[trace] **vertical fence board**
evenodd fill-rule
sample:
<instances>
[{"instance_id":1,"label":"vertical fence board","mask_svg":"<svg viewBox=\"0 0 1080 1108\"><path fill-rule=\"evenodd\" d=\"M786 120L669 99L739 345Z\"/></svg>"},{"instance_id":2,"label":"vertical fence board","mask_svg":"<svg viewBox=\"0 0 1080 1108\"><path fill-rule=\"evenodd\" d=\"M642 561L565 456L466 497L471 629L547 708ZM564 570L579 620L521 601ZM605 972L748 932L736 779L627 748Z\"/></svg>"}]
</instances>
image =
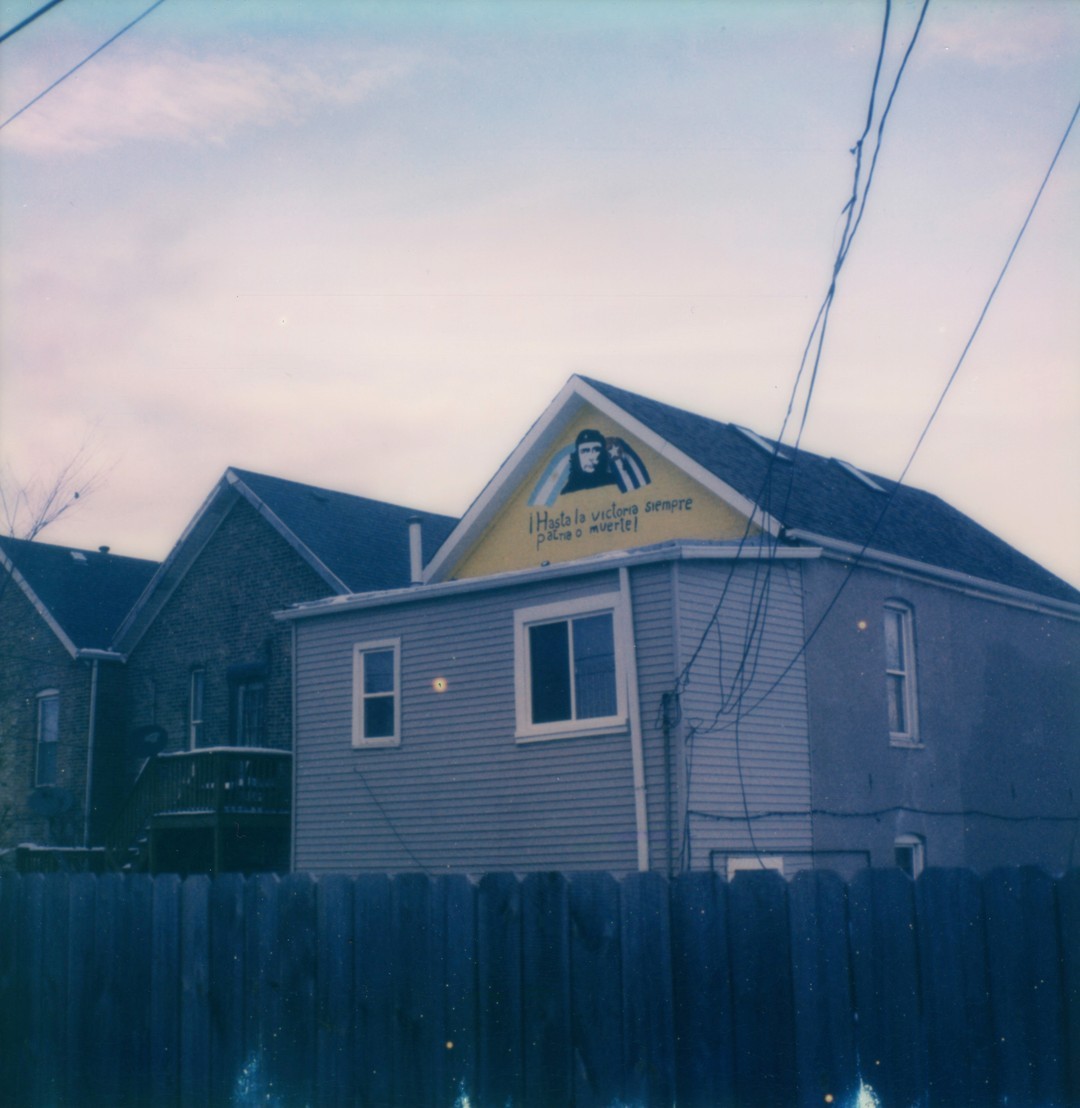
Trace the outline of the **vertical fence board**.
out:
<instances>
[{"instance_id":1,"label":"vertical fence board","mask_svg":"<svg viewBox=\"0 0 1080 1108\"><path fill-rule=\"evenodd\" d=\"M1053 883L1046 875L1032 868L992 872L983 883L995 1044L1000 1082L998 1092L1002 1103L1050 1105L1064 1104L1065 1080L1064 1012L1060 984L1060 959Z\"/></svg>"},{"instance_id":2,"label":"vertical fence board","mask_svg":"<svg viewBox=\"0 0 1080 1108\"><path fill-rule=\"evenodd\" d=\"M120 1042L123 1065L119 1066L126 1076L125 1098L119 1103L137 1105L149 1104L151 1095L151 1001L153 953L152 932L154 893L154 880L147 873L125 877L122 952L124 981L129 1001L125 1017L126 1023Z\"/></svg>"},{"instance_id":3,"label":"vertical fence board","mask_svg":"<svg viewBox=\"0 0 1080 1108\"><path fill-rule=\"evenodd\" d=\"M280 1090L286 1103L300 1105L312 1104L314 1092L315 1028L316 898L315 880L308 874L295 873L282 878L279 887L279 958L281 989L281 1022L278 1031Z\"/></svg>"},{"instance_id":4,"label":"vertical fence board","mask_svg":"<svg viewBox=\"0 0 1080 1108\"><path fill-rule=\"evenodd\" d=\"M179 1103L179 1022L180 936L179 927L180 905L180 879L174 874L155 877L152 911L151 944L151 970L150 1103L156 1108L168 1108ZM70 925L74 927L76 922L73 914Z\"/></svg>"},{"instance_id":5,"label":"vertical fence board","mask_svg":"<svg viewBox=\"0 0 1080 1108\"><path fill-rule=\"evenodd\" d=\"M122 962L124 917L123 903L126 896L121 875L113 873L96 878L94 917L93 952L88 979L91 1000L88 1046L87 1088L93 1098L107 1104L122 1104L122 1068L115 1064L123 1036L128 1007Z\"/></svg>"},{"instance_id":6,"label":"vertical fence board","mask_svg":"<svg viewBox=\"0 0 1080 1108\"><path fill-rule=\"evenodd\" d=\"M537 873L526 876L522 884L523 958L524 1104L529 1108L573 1103L570 980L569 917L569 891L565 878L557 873Z\"/></svg>"},{"instance_id":7,"label":"vertical fence board","mask_svg":"<svg viewBox=\"0 0 1080 1108\"><path fill-rule=\"evenodd\" d=\"M444 983L443 1031L445 1036L438 1070L437 1101L440 1105L451 1105L470 1096L475 1102L478 1056L478 994L476 888L464 875L440 877L436 883L437 907L442 919Z\"/></svg>"},{"instance_id":8,"label":"vertical fence board","mask_svg":"<svg viewBox=\"0 0 1080 1108\"><path fill-rule=\"evenodd\" d=\"M391 885L388 877L380 875L358 877L355 886L354 917L355 936L355 1002L356 1006L354 1052L356 1061L357 1097L359 1104L375 1108L390 1104L392 1095L393 1026L392 995L393 966L391 960Z\"/></svg>"},{"instance_id":9,"label":"vertical fence board","mask_svg":"<svg viewBox=\"0 0 1080 1108\"><path fill-rule=\"evenodd\" d=\"M571 1014L574 1054L574 1105L608 1107L622 1098L622 1070L621 963L619 909L619 886L608 873L581 873L570 878L571 973L573 985Z\"/></svg>"},{"instance_id":10,"label":"vertical fence board","mask_svg":"<svg viewBox=\"0 0 1080 1108\"><path fill-rule=\"evenodd\" d=\"M795 1062L795 1025L786 883L778 873L763 871L739 872L729 889L731 959L734 1001L736 1101L761 1108L786 1108L795 1102L797 1085Z\"/></svg>"},{"instance_id":11,"label":"vertical fence board","mask_svg":"<svg viewBox=\"0 0 1080 1108\"><path fill-rule=\"evenodd\" d=\"M68 994L68 926L69 904L67 879L54 877L46 882L42 926L43 958L41 984L42 1056L49 1060L49 1071L45 1085L46 1103L53 1104L74 1100L74 1095L67 1089L67 1066L57 1064L58 1059L66 1060L68 1056L67 1032Z\"/></svg>"},{"instance_id":12,"label":"vertical fence board","mask_svg":"<svg viewBox=\"0 0 1080 1108\"><path fill-rule=\"evenodd\" d=\"M411 873L394 877L391 890L391 921L390 934L394 972L391 988L393 1003L393 1103L404 1108L426 1108L434 1102L434 1037L437 1012L441 1011L441 999L434 988L433 949L436 945L432 916L432 881L423 874Z\"/></svg>"},{"instance_id":13,"label":"vertical fence board","mask_svg":"<svg viewBox=\"0 0 1080 1108\"><path fill-rule=\"evenodd\" d=\"M851 990L851 968L848 951L848 923L845 885L835 873L806 870L795 877L789 888L789 910L795 1015L798 1032L796 1047L799 1092L798 1104L810 1108L829 1103L842 1105L854 1102L859 1086L858 1062L855 1038L854 1002Z\"/></svg>"},{"instance_id":14,"label":"vertical fence board","mask_svg":"<svg viewBox=\"0 0 1080 1108\"><path fill-rule=\"evenodd\" d=\"M922 874L915 885L916 911L923 1012L927 1043L927 1085L930 1105L945 1108L975 1108L996 1102L993 1077L992 1029L981 888L973 871L930 869Z\"/></svg>"},{"instance_id":15,"label":"vertical fence board","mask_svg":"<svg viewBox=\"0 0 1080 1108\"><path fill-rule=\"evenodd\" d=\"M885 1104L915 1104L925 1085L925 1054L920 1017L918 966L915 933L913 882L899 870L863 870L856 877L849 890L849 911L851 923L853 974L859 1017L857 1031L863 1081L872 1088Z\"/></svg>"},{"instance_id":16,"label":"vertical fence board","mask_svg":"<svg viewBox=\"0 0 1080 1108\"><path fill-rule=\"evenodd\" d=\"M68 1066L69 1088L73 1094L91 1092L95 1049L93 1022L94 1012L94 967L95 906L97 878L90 874L76 874L69 880L68 985Z\"/></svg>"},{"instance_id":17,"label":"vertical fence board","mask_svg":"<svg viewBox=\"0 0 1080 1108\"><path fill-rule=\"evenodd\" d=\"M19 1055L20 1037L30 1035L30 1030L17 1017L17 997L22 974L22 961L18 943L22 910L22 878L16 873L0 873L0 1088L16 1090L16 1062Z\"/></svg>"},{"instance_id":18,"label":"vertical fence board","mask_svg":"<svg viewBox=\"0 0 1080 1108\"><path fill-rule=\"evenodd\" d=\"M44 1054L41 1036L46 1014L41 1003L41 988L44 956L43 931L45 880L41 874L30 874L23 878L17 942L19 970L18 986L12 1005L17 1015L15 1079L11 1087L14 1093L13 1104L23 1100L29 1104L41 1101L49 1081L47 1069L51 1061Z\"/></svg>"},{"instance_id":19,"label":"vertical fence board","mask_svg":"<svg viewBox=\"0 0 1080 1108\"><path fill-rule=\"evenodd\" d=\"M279 948L279 879L273 874L260 874L249 878L244 887L245 928L244 933L245 1042L245 1063L236 1085L235 1098L241 1105L271 1103L280 1096L280 1054L286 1047L286 1042L279 1042L279 1037L287 1038L289 1030L282 1025L282 987Z\"/></svg>"},{"instance_id":20,"label":"vertical fence board","mask_svg":"<svg viewBox=\"0 0 1080 1108\"><path fill-rule=\"evenodd\" d=\"M208 1104L210 1089L209 1061L210 1057L209 978L210 946L209 923L209 878L204 875L186 877L181 887L180 932L180 1082L181 1104Z\"/></svg>"},{"instance_id":21,"label":"vertical fence board","mask_svg":"<svg viewBox=\"0 0 1080 1108\"><path fill-rule=\"evenodd\" d=\"M1056 889L1059 917L1059 933L1061 938L1062 968L1062 990L1065 1007L1065 1024L1067 1051L1067 1070L1068 1080L1065 1102L1069 1104L1080 1104L1080 870L1074 870L1058 880Z\"/></svg>"},{"instance_id":22,"label":"vertical fence board","mask_svg":"<svg viewBox=\"0 0 1080 1108\"><path fill-rule=\"evenodd\" d=\"M674 1019L671 977L671 933L667 882L659 873L633 873L623 879L621 894L621 931L623 999L624 1095L627 1101L661 1105L672 1104L675 1094Z\"/></svg>"},{"instance_id":23,"label":"vertical fence board","mask_svg":"<svg viewBox=\"0 0 1080 1108\"><path fill-rule=\"evenodd\" d=\"M353 1085L351 1039L353 1004L353 884L347 877L335 875L321 878L316 889L316 965L315 1092L317 1102L327 1108L337 1108L351 1103Z\"/></svg>"},{"instance_id":24,"label":"vertical fence board","mask_svg":"<svg viewBox=\"0 0 1080 1108\"><path fill-rule=\"evenodd\" d=\"M707 1108L734 1103L733 1018L731 972L728 947L727 888L712 871L680 874L671 885L672 961L673 998L677 1033L675 1053L677 1103L683 1108Z\"/></svg>"},{"instance_id":25,"label":"vertical fence board","mask_svg":"<svg viewBox=\"0 0 1080 1108\"><path fill-rule=\"evenodd\" d=\"M499 1108L506 1104L519 1104L523 1097L524 1054L522 1032L522 962L521 889L513 873L486 874L479 883L477 912L479 1001L478 1008L480 1033L477 1098L482 1108Z\"/></svg>"},{"instance_id":26,"label":"vertical fence board","mask_svg":"<svg viewBox=\"0 0 1080 1108\"><path fill-rule=\"evenodd\" d=\"M209 1063L210 1103L214 1105L230 1103L245 1065L244 1034L245 1029L244 972L244 878L237 873L217 876L211 885L208 906L209 946Z\"/></svg>"}]
</instances>

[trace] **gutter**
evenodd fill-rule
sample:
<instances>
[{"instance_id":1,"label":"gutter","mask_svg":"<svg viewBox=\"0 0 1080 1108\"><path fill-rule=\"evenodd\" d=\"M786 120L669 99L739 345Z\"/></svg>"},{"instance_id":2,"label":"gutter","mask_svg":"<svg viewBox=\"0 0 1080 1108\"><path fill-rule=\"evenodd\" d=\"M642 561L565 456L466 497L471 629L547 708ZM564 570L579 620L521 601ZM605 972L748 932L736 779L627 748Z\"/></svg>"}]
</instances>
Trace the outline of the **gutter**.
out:
<instances>
[{"instance_id":1,"label":"gutter","mask_svg":"<svg viewBox=\"0 0 1080 1108\"><path fill-rule=\"evenodd\" d=\"M887 568L949 584L964 593L1054 615L1080 618L1080 604L1061 600L919 561L872 548L864 548L856 544L797 529L784 532L788 539L813 543L824 552L846 556L859 562Z\"/></svg>"}]
</instances>

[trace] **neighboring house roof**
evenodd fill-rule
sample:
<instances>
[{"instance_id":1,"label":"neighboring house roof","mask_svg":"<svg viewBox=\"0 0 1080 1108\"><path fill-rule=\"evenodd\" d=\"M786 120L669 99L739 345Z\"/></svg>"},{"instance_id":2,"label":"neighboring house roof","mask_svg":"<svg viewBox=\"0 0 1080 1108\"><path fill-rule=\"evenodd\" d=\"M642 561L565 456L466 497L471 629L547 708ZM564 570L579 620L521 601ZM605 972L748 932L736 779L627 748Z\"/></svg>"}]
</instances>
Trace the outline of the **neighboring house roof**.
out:
<instances>
[{"instance_id":1,"label":"neighboring house roof","mask_svg":"<svg viewBox=\"0 0 1080 1108\"><path fill-rule=\"evenodd\" d=\"M0 538L0 562L73 656L81 650L107 650L118 627L157 569L159 563L114 554L11 538Z\"/></svg>"},{"instance_id":2,"label":"neighboring house roof","mask_svg":"<svg viewBox=\"0 0 1080 1108\"><path fill-rule=\"evenodd\" d=\"M315 571L333 595L405 587L410 583L410 521L417 518L421 523L423 560L427 560L455 527L455 518L230 467L201 507L118 632L114 648L126 653L132 648L155 617L239 497L248 502Z\"/></svg>"},{"instance_id":3,"label":"neighboring house roof","mask_svg":"<svg viewBox=\"0 0 1080 1108\"><path fill-rule=\"evenodd\" d=\"M584 404L591 405L636 435L742 513L749 515L781 540L819 542L850 553L891 558L1075 605L1080 603L1080 592L933 494L862 471L849 464L783 445L773 459L776 442L739 427L677 408L593 379L574 375L466 513L452 538L434 559L426 579L439 580L452 571L456 559L478 539L538 457L555 446L563 429Z\"/></svg>"}]
</instances>

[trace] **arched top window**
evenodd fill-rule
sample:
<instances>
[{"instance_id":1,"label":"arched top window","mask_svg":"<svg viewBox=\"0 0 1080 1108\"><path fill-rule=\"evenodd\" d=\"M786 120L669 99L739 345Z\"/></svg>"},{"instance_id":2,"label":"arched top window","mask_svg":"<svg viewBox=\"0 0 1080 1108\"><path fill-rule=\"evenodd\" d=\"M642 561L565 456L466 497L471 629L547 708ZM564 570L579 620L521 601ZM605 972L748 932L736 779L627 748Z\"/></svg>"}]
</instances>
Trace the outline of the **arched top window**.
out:
<instances>
[{"instance_id":1,"label":"arched top window","mask_svg":"<svg viewBox=\"0 0 1080 1108\"><path fill-rule=\"evenodd\" d=\"M37 693L37 726L36 733L35 786L47 786L56 784L58 775L57 752L59 739L59 692L55 689L48 689Z\"/></svg>"}]
</instances>

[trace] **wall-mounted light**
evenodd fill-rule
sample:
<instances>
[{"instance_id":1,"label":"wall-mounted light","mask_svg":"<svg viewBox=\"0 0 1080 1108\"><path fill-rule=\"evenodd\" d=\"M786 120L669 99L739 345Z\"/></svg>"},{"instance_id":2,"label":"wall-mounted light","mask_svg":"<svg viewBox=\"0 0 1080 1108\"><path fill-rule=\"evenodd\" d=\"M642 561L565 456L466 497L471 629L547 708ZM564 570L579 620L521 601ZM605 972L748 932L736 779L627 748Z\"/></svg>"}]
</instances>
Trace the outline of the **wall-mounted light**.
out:
<instances>
[{"instance_id":1,"label":"wall-mounted light","mask_svg":"<svg viewBox=\"0 0 1080 1108\"><path fill-rule=\"evenodd\" d=\"M433 680L432 685L433 691L437 693L443 693L447 691L448 687L448 681L443 677L437 677Z\"/></svg>"}]
</instances>

